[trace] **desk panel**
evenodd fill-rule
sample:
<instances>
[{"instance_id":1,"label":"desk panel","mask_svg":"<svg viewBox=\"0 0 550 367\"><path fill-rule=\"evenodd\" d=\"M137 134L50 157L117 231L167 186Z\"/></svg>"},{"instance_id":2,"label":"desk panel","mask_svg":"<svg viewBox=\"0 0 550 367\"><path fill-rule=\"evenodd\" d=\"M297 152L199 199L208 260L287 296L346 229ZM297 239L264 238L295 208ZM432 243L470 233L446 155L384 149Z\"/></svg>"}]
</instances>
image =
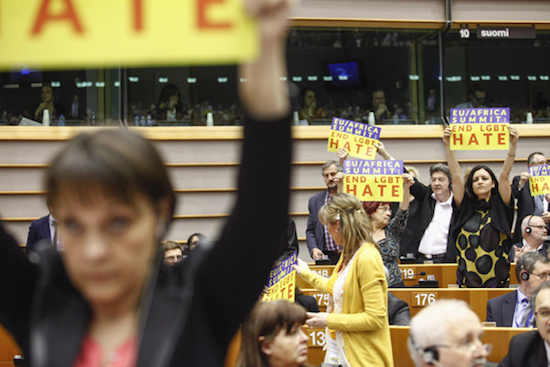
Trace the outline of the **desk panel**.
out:
<instances>
[{"instance_id":1,"label":"desk panel","mask_svg":"<svg viewBox=\"0 0 550 367\"><path fill-rule=\"evenodd\" d=\"M498 363L506 356L510 339L515 335L528 331L530 329L516 328L506 328L484 327L484 334L482 339L483 343L491 343L493 346L491 353L488 358L489 361ZM410 327L406 326L390 326L390 330L392 343L392 350L394 362L394 366L405 367L414 367L414 364L410 357L407 345L407 340L409 333ZM304 331L309 337L308 345L309 349L308 354L308 362L312 365L318 366L323 362L325 353L323 350L325 340L324 333L325 328L314 328L304 327Z\"/></svg>"},{"instance_id":2,"label":"desk panel","mask_svg":"<svg viewBox=\"0 0 550 367\"><path fill-rule=\"evenodd\" d=\"M399 267L402 272L404 282L406 287L410 287L417 286L420 279L429 280L439 280L439 288L447 288L449 284L456 284L456 278L457 264L400 264ZM328 265L318 266L310 264L310 269L323 276L330 277L334 269L334 265ZM515 263L512 262L510 272L510 284L514 285L518 283L515 273ZM308 282L297 276L297 284L302 288L311 288L312 286Z\"/></svg>"}]
</instances>

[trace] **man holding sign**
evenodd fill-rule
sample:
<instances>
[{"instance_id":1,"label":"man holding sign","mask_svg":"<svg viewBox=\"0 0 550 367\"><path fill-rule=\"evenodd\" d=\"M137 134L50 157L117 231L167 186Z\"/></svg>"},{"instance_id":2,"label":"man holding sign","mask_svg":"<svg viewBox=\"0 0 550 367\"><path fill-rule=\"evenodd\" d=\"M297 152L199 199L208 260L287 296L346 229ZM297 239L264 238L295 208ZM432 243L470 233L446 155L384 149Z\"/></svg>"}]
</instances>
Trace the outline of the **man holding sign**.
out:
<instances>
[{"instance_id":1,"label":"man holding sign","mask_svg":"<svg viewBox=\"0 0 550 367\"><path fill-rule=\"evenodd\" d=\"M309 214L306 231L306 240L312 259L316 260L321 259L323 255L327 255L334 266L340 257L341 247L336 244L328 231L327 226L322 225L318 217L319 209L324 205L329 203L333 195L337 194L337 175L342 172L342 165L334 160L330 160L325 163L322 168L322 172L327 190L313 196L309 200L308 208Z\"/></svg>"},{"instance_id":2,"label":"man holding sign","mask_svg":"<svg viewBox=\"0 0 550 367\"><path fill-rule=\"evenodd\" d=\"M548 202L544 199L543 195L532 196L529 182L531 177L529 171L528 171L524 171L518 176L514 177L512 184L512 191L514 196L517 200L517 208L518 206L516 225L514 233L514 242L520 242L522 237L521 225L522 221L526 216L533 215L537 215L542 217L546 223L550 223L550 214L548 211ZM547 164L547 160L545 156L542 152L534 152L529 155L527 160L528 170L534 167Z\"/></svg>"}]
</instances>

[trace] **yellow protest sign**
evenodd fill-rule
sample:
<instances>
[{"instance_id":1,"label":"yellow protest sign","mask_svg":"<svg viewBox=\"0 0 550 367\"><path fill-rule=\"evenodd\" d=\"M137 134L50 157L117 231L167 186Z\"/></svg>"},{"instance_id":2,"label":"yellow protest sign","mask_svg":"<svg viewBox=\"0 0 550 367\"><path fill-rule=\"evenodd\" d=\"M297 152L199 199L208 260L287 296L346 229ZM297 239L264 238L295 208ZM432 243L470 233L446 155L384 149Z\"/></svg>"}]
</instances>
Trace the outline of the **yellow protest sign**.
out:
<instances>
[{"instance_id":1,"label":"yellow protest sign","mask_svg":"<svg viewBox=\"0 0 550 367\"><path fill-rule=\"evenodd\" d=\"M270 301L280 299L285 299L293 302L295 298L296 272L293 268L293 265L297 263L297 252L294 253L271 270L267 285L268 291L262 298L263 301Z\"/></svg>"},{"instance_id":2,"label":"yellow protest sign","mask_svg":"<svg viewBox=\"0 0 550 367\"><path fill-rule=\"evenodd\" d=\"M510 108L481 108L477 109L451 109L451 122L450 126L452 133L450 139L450 144L451 150L505 150L509 149L509 138L508 125L510 113Z\"/></svg>"},{"instance_id":3,"label":"yellow protest sign","mask_svg":"<svg viewBox=\"0 0 550 367\"><path fill-rule=\"evenodd\" d=\"M531 194L533 196L543 195L549 193L550 193L550 165L539 165L537 166L533 166L529 168L530 175L529 182Z\"/></svg>"},{"instance_id":4,"label":"yellow protest sign","mask_svg":"<svg viewBox=\"0 0 550 367\"><path fill-rule=\"evenodd\" d=\"M122 1L100 0L24 0L24 1L3 1L0 13L0 48L2 52L0 68L7 69L19 64L48 68L81 67L94 65L115 66L163 65L205 63L229 63L251 58L257 54L258 40L254 21L247 15L241 0L128 0Z\"/></svg>"},{"instance_id":5,"label":"yellow protest sign","mask_svg":"<svg viewBox=\"0 0 550 367\"><path fill-rule=\"evenodd\" d=\"M334 117L332 121L327 150L330 152L336 152L341 148L346 148L348 152L349 156L372 160L375 159L377 150L374 144L378 142L380 136L381 128L376 126L366 124L354 121Z\"/></svg>"},{"instance_id":6,"label":"yellow protest sign","mask_svg":"<svg viewBox=\"0 0 550 367\"><path fill-rule=\"evenodd\" d=\"M401 202L403 199L403 180L401 175L403 174L403 161L393 160L384 161L380 160L371 161L365 160L360 160L356 161L344 161L344 172L346 175L344 179L344 192L354 195L361 201Z\"/></svg>"}]
</instances>

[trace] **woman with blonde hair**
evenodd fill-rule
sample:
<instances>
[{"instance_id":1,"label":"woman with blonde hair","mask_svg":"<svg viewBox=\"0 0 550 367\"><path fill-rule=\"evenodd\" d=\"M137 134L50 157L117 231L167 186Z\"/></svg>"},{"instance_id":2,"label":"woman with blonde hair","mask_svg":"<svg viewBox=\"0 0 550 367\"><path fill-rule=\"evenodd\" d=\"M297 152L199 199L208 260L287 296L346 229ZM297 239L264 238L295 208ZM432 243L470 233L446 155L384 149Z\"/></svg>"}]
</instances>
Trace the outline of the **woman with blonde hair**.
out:
<instances>
[{"instance_id":1,"label":"woman with blonde hair","mask_svg":"<svg viewBox=\"0 0 550 367\"><path fill-rule=\"evenodd\" d=\"M331 335L327 339L328 347L324 362L346 366L393 366L391 342L387 314L387 284L381 255L370 234L372 231L371 224L359 200L354 196L339 192L325 205L319 210L319 219L325 225L336 243L344 248L341 256L330 279L322 277L310 270L307 264L299 259L295 267L299 275L319 290L330 293L329 303L326 313L308 313L307 325L314 327L328 327Z\"/></svg>"},{"instance_id":2,"label":"woman with blonde hair","mask_svg":"<svg viewBox=\"0 0 550 367\"><path fill-rule=\"evenodd\" d=\"M300 305L284 300L279 300L268 302L258 302L243 324L242 333L242 342L237 367L306 367L308 348L307 344L308 338L302 328L307 318L305 309Z\"/></svg>"}]
</instances>

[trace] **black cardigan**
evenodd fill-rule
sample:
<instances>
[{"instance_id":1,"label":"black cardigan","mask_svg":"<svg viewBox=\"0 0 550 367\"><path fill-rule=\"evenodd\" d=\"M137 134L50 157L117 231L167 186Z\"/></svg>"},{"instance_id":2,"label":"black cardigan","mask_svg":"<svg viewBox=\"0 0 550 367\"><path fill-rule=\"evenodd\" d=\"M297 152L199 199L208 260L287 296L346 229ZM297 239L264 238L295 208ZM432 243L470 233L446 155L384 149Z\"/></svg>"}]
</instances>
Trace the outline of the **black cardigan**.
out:
<instances>
[{"instance_id":1,"label":"black cardigan","mask_svg":"<svg viewBox=\"0 0 550 367\"><path fill-rule=\"evenodd\" d=\"M158 265L140 303L140 328L138 332L138 355L137 366L222 366L229 342L256 301L266 281L273 262L280 253L280 239L287 226L291 159L290 116L280 120L268 122L246 121L244 129L243 157L238 182L238 199L217 243L194 252L183 262L171 268ZM40 266L31 263L18 247L16 242L0 225L0 321L15 338L33 367L71 367L78 353L91 316L89 305L69 281L60 257L53 250L42 253Z\"/></svg>"}]
</instances>

